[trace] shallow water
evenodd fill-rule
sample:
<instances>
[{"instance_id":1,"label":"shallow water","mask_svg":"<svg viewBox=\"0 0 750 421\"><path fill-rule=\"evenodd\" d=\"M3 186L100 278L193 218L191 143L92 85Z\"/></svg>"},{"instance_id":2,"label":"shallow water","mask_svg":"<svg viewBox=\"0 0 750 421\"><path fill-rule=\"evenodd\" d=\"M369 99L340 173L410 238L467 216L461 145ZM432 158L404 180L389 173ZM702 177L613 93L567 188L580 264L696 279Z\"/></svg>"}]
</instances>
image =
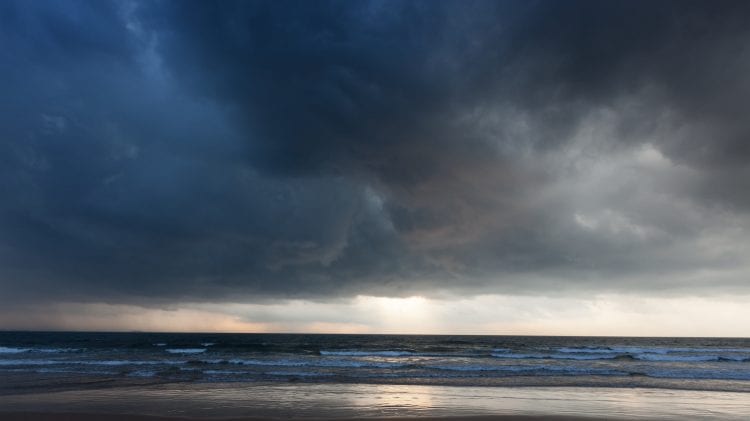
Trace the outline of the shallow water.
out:
<instances>
[{"instance_id":1,"label":"shallow water","mask_svg":"<svg viewBox=\"0 0 750 421\"><path fill-rule=\"evenodd\" d=\"M203 417L236 417L247 416L285 418L291 417L312 418L352 418L412 416L525 415L565 415L591 417L638 419L708 419L747 420L750 415L750 400L745 393L631 388L627 389L568 387L524 387L520 388L350 384L284 384L276 382L251 384L237 383L216 383L209 386L192 383L155 385L140 387L122 387L37 394L20 394L0 396L0 408L6 411L96 412Z\"/></svg>"}]
</instances>

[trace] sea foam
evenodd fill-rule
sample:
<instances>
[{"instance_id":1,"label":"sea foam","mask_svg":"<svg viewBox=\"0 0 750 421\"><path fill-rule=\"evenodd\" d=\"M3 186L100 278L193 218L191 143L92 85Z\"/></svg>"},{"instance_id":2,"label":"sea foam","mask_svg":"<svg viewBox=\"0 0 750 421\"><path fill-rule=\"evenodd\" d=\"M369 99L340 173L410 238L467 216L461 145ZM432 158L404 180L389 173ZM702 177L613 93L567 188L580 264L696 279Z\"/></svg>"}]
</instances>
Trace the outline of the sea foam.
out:
<instances>
[{"instance_id":1,"label":"sea foam","mask_svg":"<svg viewBox=\"0 0 750 421\"><path fill-rule=\"evenodd\" d=\"M333 351L321 350L319 355L330 356L380 356L389 357L410 356L415 355L413 352L407 351L387 350L385 351L365 351L349 350Z\"/></svg>"},{"instance_id":2,"label":"sea foam","mask_svg":"<svg viewBox=\"0 0 750 421\"><path fill-rule=\"evenodd\" d=\"M182 349L165 349L166 352L174 354L197 354L205 352L208 349L204 348L186 348Z\"/></svg>"},{"instance_id":3,"label":"sea foam","mask_svg":"<svg viewBox=\"0 0 750 421\"><path fill-rule=\"evenodd\" d=\"M26 348L22 348L8 347L0 346L0 354L11 354L22 353L30 351L30 349Z\"/></svg>"}]
</instances>

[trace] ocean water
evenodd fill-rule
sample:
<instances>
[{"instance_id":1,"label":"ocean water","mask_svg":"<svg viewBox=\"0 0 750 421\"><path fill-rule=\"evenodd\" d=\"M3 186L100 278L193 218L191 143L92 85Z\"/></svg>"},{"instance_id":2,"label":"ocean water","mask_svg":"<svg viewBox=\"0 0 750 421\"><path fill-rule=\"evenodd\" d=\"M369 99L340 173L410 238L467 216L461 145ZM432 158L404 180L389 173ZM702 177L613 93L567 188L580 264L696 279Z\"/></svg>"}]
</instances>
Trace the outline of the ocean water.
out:
<instances>
[{"instance_id":1,"label":"ocean water","mask_svg":"<svg viewBox=\"0 0 750 421\"><path fill-rule=\"evenodd\" d=\"M0 332L0 394L138 385L178 384L203 385L237 383L279 384L300 383L327 384L545 387L611 387L750 393L750 340L726 338L640 338L584 337L371 335L106 333L80 333Z\"/></svg>"}]
</instances>

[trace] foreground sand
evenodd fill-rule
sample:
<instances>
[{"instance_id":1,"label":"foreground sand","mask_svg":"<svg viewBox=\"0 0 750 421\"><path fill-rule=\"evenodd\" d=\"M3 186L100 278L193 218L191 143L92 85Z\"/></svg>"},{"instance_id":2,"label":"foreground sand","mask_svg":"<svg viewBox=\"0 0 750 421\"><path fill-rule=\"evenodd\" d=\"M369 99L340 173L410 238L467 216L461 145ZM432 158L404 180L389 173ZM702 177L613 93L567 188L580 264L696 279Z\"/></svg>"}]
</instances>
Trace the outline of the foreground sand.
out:
<instances>
[{"instance_id":1,"label":"foreground sand","mask_svg":"<svg viewBox=\"0 0 750 421\"><path fill-rule=\"evenodd\" d=\"M280 420L277 418L246 417L238 418L204 418L172 417L141 415L113 414L61 413L37 412L0 412L0 420L9 421L96 421L100 420L115 421L195 421L204 420L237 421L271 421ZM477 421L583 421L601 420L597 418L560 416L549 416L493 415L486 416L442 417L424 417L364 418L368 420L399 421L413 420L426 421L458 421L462 420ZM335 418L292 418L297 420L314 421L332 420L339 421L354 421L359 419Z\"/></svg>"},{"instance_id":2,"label":"foreground sand","mask_svg":"<svg viewBox=\"0 0 750 421\"><path fill-rule=\"evenodd\" d=\"M21 390L17 393L0 394L0 421L85 421L102 420L165 421L194 420L250 421L292 419L311 421L318 420L404 420L411 419L445 421L461 420L484 421L534 421L545 420L562 421L618 419L623 420L663 420L708 419L743 421L750 420L750 402L746 393L624 388L515 388L348 384L213 383L209 384L176 383L118 387L100 387L88 389L34 392Z\"/></svg>"}]
</instances>

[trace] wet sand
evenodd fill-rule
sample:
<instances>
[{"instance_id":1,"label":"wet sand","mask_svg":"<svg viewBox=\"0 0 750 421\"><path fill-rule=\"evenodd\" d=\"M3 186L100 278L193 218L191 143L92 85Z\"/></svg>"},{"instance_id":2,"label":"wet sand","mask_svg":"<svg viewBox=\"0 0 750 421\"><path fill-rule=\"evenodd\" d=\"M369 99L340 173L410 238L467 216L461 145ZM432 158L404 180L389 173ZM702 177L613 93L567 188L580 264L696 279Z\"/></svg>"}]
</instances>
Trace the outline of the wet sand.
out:
<instances>
[{"instance_id":1,"label":"wet sand","mask_svg":"<svg viewBox=\"0 0 750 421\"><path fill-rule=\"evenodd\" d=\"M141 415L95 413L56 413L34 412L0 412L0 419L7 421L96 421L100 420L115 421L203 421L207 420L228 421L276 421L282 418L253 417L227 418L204 418L172 417ZM365 418L372 421L380 420L387 421L405 421L409 420L430 421L460 421L464 420L471 421L583 421L602 420L606 418L596 418L561 416L552 416L491 415L487 416L427 417L403 417L393 418L389 417L377 418ZM363 418L290 418L308 421L323 421L327 420L344 421L352 421L359 420Z\"/></svg>"},{"instance_id":2,"label":"wet sand","mask_svg":"<svg viewBox=\"0 0 750 421\"><path fill-rule=\"evenodd\" d=\"M37 391L19 390L14 393L0 394L0 421L68 421L111 420L117 421L222 420L250 421L291 419L306 420L414 420L532 421L543 420L573 421L582 420L660 420L709 419L744 421L750 419L750 402L746 393L620 388L512 388L345 384L229 384L225 383L203 384L179 383L57 391Z\"/></svg>"}]
</instances>

